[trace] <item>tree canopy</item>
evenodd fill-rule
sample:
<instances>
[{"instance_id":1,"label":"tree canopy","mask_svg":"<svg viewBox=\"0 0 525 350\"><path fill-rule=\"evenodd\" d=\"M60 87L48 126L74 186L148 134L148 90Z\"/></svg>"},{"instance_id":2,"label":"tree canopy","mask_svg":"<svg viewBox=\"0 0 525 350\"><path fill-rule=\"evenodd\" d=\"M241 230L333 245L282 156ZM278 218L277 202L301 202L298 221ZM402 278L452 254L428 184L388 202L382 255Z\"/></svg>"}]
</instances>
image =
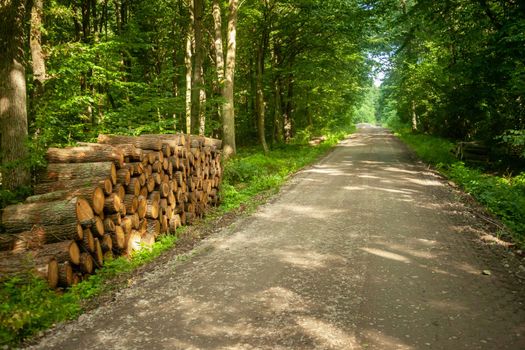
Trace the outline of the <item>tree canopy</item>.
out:
<instances>
[{"instance_id":1,"label":"tree canopy","mask_svg":"<svg viewBox=\"0 0 525 350\"><path fill-rule=\"evenodd\" d=\"M224 139L233 156L236 145L261 144L265 150L282 142L290 142L298 135L308 135L357 121L394 118L412 125L414 130L454 138L504 142L519 150L525 143L524 123L525 61L525 4L515 0L400 0L260 0L256 1L218 0L8 0L1 3L0 13L5 20L0 29L0 42L13 54L3 55L1 81L23 66L27 87L18 84L19 93L8 95L9 88L0 89L2 99L19 99L14 104L26 106L28 111L18 110L18 118L26 118L27 130L19 130L14 139L5 138L14 127L23 128L24 122L12 124L13 115L2 114L2 168L19 167L29 158L21 150L13 157L12 142L37 150L53 145L93 140L99 132L130 134L190 131ZM385 79L380 89L372 87L372 78L379 68L384 71Z\"/></svg>"}]
</instances>

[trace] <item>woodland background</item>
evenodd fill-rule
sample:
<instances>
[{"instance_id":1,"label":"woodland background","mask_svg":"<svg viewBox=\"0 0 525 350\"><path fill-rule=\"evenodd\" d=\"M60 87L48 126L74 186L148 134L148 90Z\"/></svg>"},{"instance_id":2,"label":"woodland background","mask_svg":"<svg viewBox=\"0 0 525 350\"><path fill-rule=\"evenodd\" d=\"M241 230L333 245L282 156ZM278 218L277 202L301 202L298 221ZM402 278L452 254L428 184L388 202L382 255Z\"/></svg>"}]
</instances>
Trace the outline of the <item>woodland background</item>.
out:
<instances>
[{"instance_id":1,"label":"woodland background","mask_svg":"<svg viewBox=\"0 0 525 350\"><path fill-rule=\"evenodd\" d=\"M512 158L510 163L523 159L525 146L524 118L525 66L525 3L517 0L382 0L228 0L4 0L0 7L0 125L3 186L7 191L30 183L30 170L43 164L43 151L50 146L93 140L100 132L125 134L189 132L225 139L227 157L235 155L236 145L260 145L262 153L283 143L300 142L359 121L402 123L419 132L459 140L481 140L499 148L499 158ZM379 71L385 76L379 88L371 83Z\"/></svg>"}]
</instances>

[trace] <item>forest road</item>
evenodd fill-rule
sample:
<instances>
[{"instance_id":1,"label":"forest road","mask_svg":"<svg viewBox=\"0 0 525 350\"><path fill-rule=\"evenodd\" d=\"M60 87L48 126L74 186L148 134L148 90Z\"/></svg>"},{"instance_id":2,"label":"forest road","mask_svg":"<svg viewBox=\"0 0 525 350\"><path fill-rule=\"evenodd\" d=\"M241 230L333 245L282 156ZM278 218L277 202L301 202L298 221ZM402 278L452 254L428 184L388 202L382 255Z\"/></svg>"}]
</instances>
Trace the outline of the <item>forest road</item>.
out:
<instances>
[{"instance_id":1,"label":"forest road","mask_svg":"<svg viewBox=\"0 0 525 350\"><path fill-rule=\"evenodd\" d=\"M115 300L52 332L33 347L40 349L402 349L525 349L524 272L518 257L499 245L491 243L479 218L473 215L473 209L461 203L448 183L415 161L405 147L385 129L368 127L362 129L313 166L298 173L271 202L262 206L252 215L240 219L230 226L202 242L188 258L170 262L141 277L117 295Z\"/></svg>"}]
</instances>

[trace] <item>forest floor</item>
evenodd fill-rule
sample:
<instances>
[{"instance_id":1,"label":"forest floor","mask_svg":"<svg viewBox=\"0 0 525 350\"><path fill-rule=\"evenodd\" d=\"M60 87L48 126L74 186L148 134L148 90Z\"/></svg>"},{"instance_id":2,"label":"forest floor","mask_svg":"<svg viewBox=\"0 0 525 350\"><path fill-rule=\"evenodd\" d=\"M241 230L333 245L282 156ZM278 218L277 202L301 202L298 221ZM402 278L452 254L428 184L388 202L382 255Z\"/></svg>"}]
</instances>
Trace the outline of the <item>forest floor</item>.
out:
<instances>
[{"instance_id":1,"label":"forest floor","mask_svg":"<svg viewBox=\"0 0 525 350\"><path fill-rule=\"evenodd\" d=\"M525 262L522 256L491 235L495 229L479 218L488 215L440 176L415 160L410 151L385 129L365 127L316 164L300 172L268 203L262 206L252 215L231 220L231 224L208 237L187 254L172 256L136 277L111 300L74 321L57 327L32 347L38 349L403 349L525 349Z\"/></svg>"}]
</instances>

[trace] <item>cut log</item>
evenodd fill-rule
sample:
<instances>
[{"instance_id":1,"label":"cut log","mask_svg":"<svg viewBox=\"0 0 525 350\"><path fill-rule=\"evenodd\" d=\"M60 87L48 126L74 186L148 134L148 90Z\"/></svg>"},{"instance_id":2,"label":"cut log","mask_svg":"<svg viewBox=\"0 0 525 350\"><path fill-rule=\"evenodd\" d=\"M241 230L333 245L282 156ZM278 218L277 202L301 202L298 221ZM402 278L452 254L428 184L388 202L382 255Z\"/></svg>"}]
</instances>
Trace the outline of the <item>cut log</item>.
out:
<instances>
[{"instance_id":1,"label":"cut log","mask_svg":"<svg viewBox=\"0 0 525 350\"><path fill-rule=\"evenodd\" d=\"M121 226L116 226L115 232L110 234L112 241L112 247L118 249L124 249L125 247L125 235L123 230Z\"/></svg>"},{"instance_id":2,"label":"cut log","mask_svg":"<svg viewBox=\"0 0 525 350\"><path fill-rule=\"evenodd\" d=\"M140 219L138 214L136 213L127 217L131 218L132 224L133 229L138 229L140 224Z\"/></svg>"},{"instance_id":3,"label":"cut log","mask_svg":"<svg viewBox=\"0 0 525 350\"><path fill-rule=\"evenodd\" d=\"M42 227L38 226L34 226L30 231L26 231L16 234L0 234L0 250L8 250L17 253L29 250L34 250L42 247L46 243L45 232Z\"/></svg>"},{"instance_id":4,"label":"cut log","mask_svg":"<svg viewBox=\"0 0 525 350\"><path fill-rule=\"evenodd\" d=\"M154 150L158 151L162 149L162 142L158 137L136 136L114 135L110 135L100 134L98 137L97 142L104 144L118 145L121 144L131 144L138 148L145 150Z\"/></svg>"},{"instance_id":5,"label":"cut log","mask_svg":"<svg viewBox=\"0 0 525 350\"><path fill-rule=\"evenodd\" d=\"M80 271L85 274L90 274L93 272L94 268L94 262L92 257L89 253L85 252L84 252L80 254L80 262L79 267L80 265Z\"/></svg>"},{"instance_id":6,"label":"cut log","mask_svg":"<svg viewBox=\"0 0 525 350\"><path fill-rule=\"evenodd\" d=\"M119 196L113 193L108 196L105 199L104 205L104 209L105 213L111 214L114 213L118 213L120 210L121 205L121 201Z\"/></svg>"},{"instance_id":7,"label":"cut log","mask_svg":"<svg viewBox=\"0 0 525 350\"><path fill-rule=\"evenodd\" d=\"M115 232L115 225L114 221L110 218L105 218L103 221L104 229L105 233Z\"/></svg>"},{"instance_id":8,"label":"cut log","mask_svg":"<svg viewBox=\"0 0 525 350\"><path fill-rule=\"evenodd\" d=\"M92 209L87 200L80 197L75 198L50 202L43 202L13 205L5 207L2 212L2 223L7 233L20 232L30 230L35 225L49 226L58 225L72 225L78 222L84 226L93 224L94 220L94 214Z\"/></svg>"},{"instance_id":9,"label":"cut log","mask_svg":"<svg viewBox=\"0 0 525 350\"><path fill-rule=\"evenodd\" d=\"M67 241L63 242L45 245L40 249L16 254L12 252L0 252L0 279L13 274L33 272L47 280L48 264L51 259L54 259L59 262L64 262L70 260L74 260L78 261L79 255L78 247L74 241Z\"/></svg>"},{"instance_id":10,"label":"cut log","mask_svg":"<svg viewBox=\"0 0 525 350\"><path fill-rule=\"evenodd\" d=\"M107 251L111 251L113 248L113 242L110 235L108 234L103 236L100 242L102 250L105 252Z\"/></svg>"},{"instance_id":11,"label":"cut log","mask_svg":"<svg viewBox=\"0 0 525 350\"><path fill-rule=\"evenodd\" d=\"M130 183L131 175L129 170L125 168L121 168L123 169L119 169L116 173L116 181L114 184L118 183L117 182L126 186Z\"/></svg>"},{"instance_id":12,"label":"cut log","mask_svg":"<svg viewBox=\"0 0 525 350\"><path fill-rule=\"evenodd\" d=\"M82 242L82 246L85 251L93 253L95 249L95 242L94 237L92 233L89 229L85 229L87 230L84 230L84 237Z\"/></svg>"},{"instance_id":13,"label":"cut log","mask_svg":"<svg viewBox=\"0 0 525 350\"><path fill-rule=\"evenodd\" d=\"M47 182L64 181L80 179L103 178L101 179L109 178L113 184L116 184L117 178L117 171L114 162L96 162L94 163L51 163L42 171L37 174L37 183Z\"/></svg>"},{"instance_id":14,"label":"cut log","mask_svg":"<svg viewBox=\"0 0 525 350\"><path fill-rule=\"evenodd\" d=\"M137 209L139 204L138 197L134 195L128 194L124 196L123 201L124 204L126 208L127 213L129 214L133 214L135 213Z\"/></svg>"},{"instance_id":15,"label":"cut log","mask_svg":"<svg viewBox=\"0 0 525 350\"><path fill-rule=\"evenodd\" d=\"M104 147L82 146L77 147L61 148L49 148L46 153L46 158L49 163L79 163L102 162L112 161L119 168L123 166L124 162L124 156L121 151L113 147Z\"/></svg>"},{"instance_id":16,"label":"cut log","mask_svg":"<svg viewBox=\"0 0 525 350\"><path fill-rule=\"evenodd\" d=\"M47 198L52 198L59 196L57 199L67 198L71 198L75 196L82 196L88 198L92 195L95 187L101 188L106 194L111 193L113 186L110 179L106 177L94 178L77 179L43 183L40 183L34 186L34 193L38 195L45 195L41 197L29 198L31 202L41 201L48 201ZM50 192L66 191L52 195L51 196Z\"/></svg>"},{"instance_id":17,"label":"cut log","mask_svg":"<svg viewBox=\"0 0 525 350\"><path fill-rule=\"evenodd\" d=\"M161 230L161 223L158 221L160 220L148 220L147 223L147 227L146 232L153 234L156 237L160 234Z\"/></svg>"},{"instance_id":18,"label":"cut log","mask_svg":"<svg viewBox=\"0 0 525 350\"><path fill-rule=\"evenodd\" d=\"M134 230L127 236L126 237L126 242L125 255L130 256L136 251L140 251L142 247L141 242L141 235L138 231Z\"/></svg>"},{"instance_id":19,"label":"cut log","mask_svg":"<svg viewBox=\"0 0 525 350\"><path fill-rule=\"evenodd\" d=\"M146 214L148 205L147 198L144 196L139 196L138 199L138 204L137 211L136 211L140 219L144 218Z\"/></svg>"},{"instance_id":20,"label":"cut log","mask_svg":"<svg viewBox=\"0 0 525 350\"><path fill-rule=\"evenodd\" d=\"M95 239L94 243L95 247L94 251L92 255L96 264L98 268L101 268L103 266L104 260L104 256L101 244L98 238L95 238Z\"/></svg>"},{"instance_id":21,"label":"cut log","mask_svg":"<svg viewBox=\"0 0 525 350\"><path fill-rule=\"evenodd\" d=\"M130 183L126 186L125 190L127 194L132 194L130 195L138 196L140 192L141 186L140 181L140 177L134 177L130 179Z\"/></svg>"},{"instance_id":22,"label":"cut log","mask_svg":"<svg viewBox=\"0 0 525 350\"><path fill-rule=\"evenodd\" d=\"M156 219L158 218L159 212L159 202L157 201L153 201L148 199L147 202L146 215L145 215L147 218Z\"/></svg>"},{"instance_id":23,"label":"cut log","mask_svg":"<svg viewBox=\"0 0 525 350\"><path fill-rule=\"evenodd\" d=\"M133 223L131 218L129 217L124 217L122 220L121 226L124 231L125 235L130 234L133 228Z\"/></svg>"},{"instance_id":24,"label":"cut log","mask_svg":"<svg viewBox=\"0 0 525 350\"><path fill-rule=\"evenodd\" d=\"M104 220L99 216L95 216L95 221L93 225L91 226L91 230L93 234L99 237L103 236L105 233L105 229Z\"/></svg>"},{"instance_id":25,"label":"cut log","mask_svg":"<svg viewBox=\"0 0 525 350\"><path fill-rule=\"evenodd\" d=\"M48 274L48 283L50 288L54 288L61 287L65 288L73 285L73 278L74 272L72 267L69 262L58 263L56 259L52 259L49 263Z\"/></svg>"}]
</instances>

